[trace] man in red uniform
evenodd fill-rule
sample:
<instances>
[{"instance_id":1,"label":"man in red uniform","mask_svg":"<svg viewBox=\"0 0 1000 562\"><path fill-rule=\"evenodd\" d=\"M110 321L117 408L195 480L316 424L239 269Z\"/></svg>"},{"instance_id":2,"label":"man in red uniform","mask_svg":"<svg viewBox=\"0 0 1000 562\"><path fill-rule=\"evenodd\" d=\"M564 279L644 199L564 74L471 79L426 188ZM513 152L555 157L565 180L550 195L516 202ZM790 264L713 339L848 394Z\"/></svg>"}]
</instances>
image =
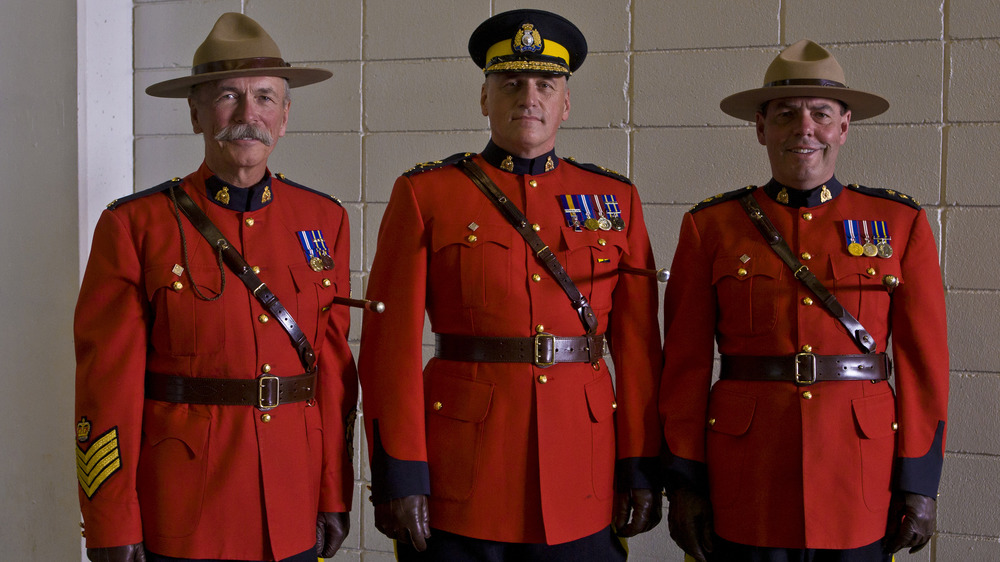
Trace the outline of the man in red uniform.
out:
<instances>
[{"instance_id":1,"label":"man in red uniform","mask_svg":"<svg viewBox=\"0 0 1000 562\"><path fill-rule=\"evenodd\" d=\"M76 311L77 390L76 395L78 477L89 559L114 562L196 560L316 561L317 553L332 557L348 533L353 483L350 448L357 394L357 374L347 340L349 313L333 299L349 295L349 230L347 214L334 198L271 175L266 160L287 126L290 102L288 88L325 80L331 73L320 69L292 68L283 61L275 43L255 21L238 13L223 14L195 55L192 75L151 85L146 92L158 97L187 98L194 132L204 135L205 160L195 173L112 203L99 220ZM249 264L245 271L232 271L222 264L222 248L208 242L177 207L187 195ZM240 279L257 275L261 284L252 293ZM272 292L281 305L257 301Z\"/></svg>"},{"instance_id":2,"label":"man in red uniform","mask_svg":"<svg viewBox=\"0 0 1000 562\"><path fill-rule=\"evenodd\" d=\"M934 533L935 499L943 460L949 375L944 298L936 245L925 213L913 199L896 191L844 185L833 175L839 149L846 141L850 122L883 113L889 105L882 97L846 87L842 68L823 47L803 40L782 51L767 70L763 87L728 96L720 105L727 114L755 122L759 142L766 147L773 178L761 188L751 187L706 199L685 215L665 297L665 361L659 406L668 448L667 483L671 537L696 560L755 560L887 561L900 548L920 549ZM721 355L721 379L712 387L713 345ZM885 354L891 336L894 370Z\"/></svg>"},{"instance_id":3,"label":"man in red uniform","mask_svg":"<svg viewBox=\"0 0 1000 562\"><path fill-rule=\"evenodd\" d=\"M656 282L650 275L653 259L636 188L624 176L555 156L556 131L569 114L568 75L579 67L587 53L584 37L574 25L558 15L536 10L519 10L496 15L480 25L469 40L470 55L487 74L481 93L481 112L490 119L491 139L481 154L461 154L413 169L397 179L381 226L367 294L386 303L384 315L365 315L359 363L371 464L376 527L397 542L399 560L546 560L603 561L624 559L624 549L610 526L626 537L652 528L660 519L659 485L654 478L661 441L655 404L661 360L658 339ZM471 162L524 217L520 232L466 173ZM553 254L583 298L570 299L553 272L521 236L521 230L540 236L539 256ZM424 366L422 348L425 312L436 340L435 357ZM611 349L616 380L603 357L605 343Z\"/></svg>"}]
</instances>

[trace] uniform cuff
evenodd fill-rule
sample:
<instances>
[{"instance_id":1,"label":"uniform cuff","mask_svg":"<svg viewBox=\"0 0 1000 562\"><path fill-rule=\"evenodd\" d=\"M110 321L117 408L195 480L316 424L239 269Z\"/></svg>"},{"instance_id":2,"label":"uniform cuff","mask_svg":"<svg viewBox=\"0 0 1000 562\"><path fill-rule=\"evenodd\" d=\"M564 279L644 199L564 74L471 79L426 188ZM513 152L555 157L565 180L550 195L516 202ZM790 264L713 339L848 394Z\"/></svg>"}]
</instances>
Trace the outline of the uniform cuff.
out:
<instances>
[{"instance_id":1,"label":"uniform cuff","mask_svg":"<svg viewBox=\"0 0 1000 562\"><path fill-rule=\"evenodd\" d=\"M393 499L414 495L430 495L429 470L426 461L409 461L397 459L388 455L382 445L379 432L378 420L373 420L373 450L371 466L372 476L372 501L376 504L385 503Z\"/></svg>"}]
</instances>

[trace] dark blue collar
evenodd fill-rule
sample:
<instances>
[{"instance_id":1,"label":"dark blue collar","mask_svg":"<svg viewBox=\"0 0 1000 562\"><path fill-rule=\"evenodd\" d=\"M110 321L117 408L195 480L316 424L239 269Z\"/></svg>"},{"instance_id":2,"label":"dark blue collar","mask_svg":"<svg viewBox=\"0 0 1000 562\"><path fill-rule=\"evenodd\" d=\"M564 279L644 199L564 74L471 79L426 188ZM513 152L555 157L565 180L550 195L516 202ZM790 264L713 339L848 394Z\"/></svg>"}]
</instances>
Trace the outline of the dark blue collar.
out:
<instances>
[{"instance_id":1,"label":"dark blue collar","mask_svg":"<svg viewBox=\"0 0 1000 562\"><path fill-rule=\"evenodd\" d=\"M796 208L817 206L836 198L843 191L844 186L834 177L819 186L808 190L801 190L787 187L772 178L762 189L769 198L783 205Z\"/></svg>"},{"instance_id":2,"label":"dark blue collar","mask_svg":"<svg viewBox=\"0 0 1000 562\"><path fill-rule=\"evenodd\" d=\"M267 171L261 181L252 186L245 188L236 187L224 182L214 175L205 180L206 196L215 204L234 211L241 212L256 211L269 204L273 199L273 194L271 188L271 173Z\"/></svg>"},{"instance_id":3,"label":"dark blue collar","mask_svg":"<svg viewBox=\"0 0 1000 562\"><path fill-rule=\"evenodd\" d=\"M519 175L538 175L552 170L559 165L559 160L554 150L532 159L520 158L511 154L495 145L491 139L480 155L491 165L502 170Z\"/></svg>"}]
</instances>

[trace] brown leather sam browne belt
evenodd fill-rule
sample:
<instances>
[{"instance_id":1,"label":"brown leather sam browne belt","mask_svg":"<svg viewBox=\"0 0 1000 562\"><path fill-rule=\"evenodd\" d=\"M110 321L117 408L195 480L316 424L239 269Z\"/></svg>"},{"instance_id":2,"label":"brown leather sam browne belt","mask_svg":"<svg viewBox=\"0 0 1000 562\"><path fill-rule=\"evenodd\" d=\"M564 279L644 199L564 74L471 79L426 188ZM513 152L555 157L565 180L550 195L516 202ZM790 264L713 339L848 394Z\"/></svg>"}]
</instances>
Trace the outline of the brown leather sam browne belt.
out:
<instances>
[{"instance_id":1,"label":"brown leather sam browne belt","mask_svg":"<svg viewBox=\"0 0 1000 562\"><path fill-rule=\"evenodd\" d=\"M315 395L316 373L309 373L285 377L278 377L270 375L261 375L254 379L222 379L186 377L147 372L146 379L145 396L149 399L176 403L253 406L263 411L274 408L281 404L311 400Z\"/></svg>"},{"instance_id":2,"label":"brown leather sam browne belt","mask_svg":"<svg viewBox=\"0 0 1000 562\"><path fill-rule=\"evenodd\" d=\"M576 362L594 363L604 355L604 334L578 337L557 337L551 334L542 333L531 337L486 337L443 334L435 333L435 357L446 360L459 361L480 362L530 363L540 367L546 367L557 363Z\"/></svg>"},{"instance_id":3,"label":"brown leather sam browne belt","mask_svg":"<svg viewBox=\"0 0 1000 562\"><path fill-rule=\"evenodd\" d=\"M722 355L720 378L725 380L778 381L793 382L800 385L809 385L819 381L872 381L887 380L891 371L891 361L885 353L841 355L817 355L810 353L799 353L792 356L744 356Z\"/></svg>"}]
</instances>

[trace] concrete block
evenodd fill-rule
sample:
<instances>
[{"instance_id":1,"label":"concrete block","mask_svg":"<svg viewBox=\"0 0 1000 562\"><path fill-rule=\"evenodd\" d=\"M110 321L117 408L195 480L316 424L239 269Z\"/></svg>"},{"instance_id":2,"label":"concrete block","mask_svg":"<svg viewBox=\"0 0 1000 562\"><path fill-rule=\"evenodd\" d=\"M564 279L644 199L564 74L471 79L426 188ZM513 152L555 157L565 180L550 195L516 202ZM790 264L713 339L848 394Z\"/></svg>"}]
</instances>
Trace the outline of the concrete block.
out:
<instances>
[{"instance_id":1,"label":"concrete block","mask_svg":"<svg viewBox=\"0 0 1000 562\"><path fill-rule=\"evenodd\" d=\"M634 48L639 51L666 49L696 49L720 47L753 47L773 45L780 43L781 5L780 0L752 0L741 2L737 5L725 0L705 0L698 2L640 1L634 2ZM721 80L727 73L710 72Z\"/></svg>"},{"instance_id":2,"label":"concrete block","mask_svg":"<svg viewBox=\"0 0 1000 562\"><path fill-rule=\"evenodd\" d=\"M627 2L609 2L601 0L544 0L528 3L518 0L494 0L494 14L527 6L556 13L573 22L585 36L590 53L627 50L630 36L629 25L631 19Z\"/></svg>"},{"instance_id":3,"label":"concrete block","mask_svg":"<svg viewBox=\"0 0 1000 562\"><path fill-rule=\"evenodd\" d=\"M1000 558L1000 541L993 537L980 537L946 534L942 533L935 538L936 548L936 561L989 562L994 562Z\"/></svg>"},{"instance_id":4,"label":"concrete block","mask_svg":"<svg viewBox=\"0 0 1000 562\"><path fill-rule=\"evenodd\" d=\"M284 173L291 180L309 187L332 195L344 202L361 202L361 136L353 133L291 133L280 139L270 157L268 164L271 171L275 173Z\"/></svg>"},{"instance_id":5,"label":"concrete block","mask_svg":"<svg viewBox=\"0 0 1000 562\"><path fill-rule=\"evenodd\" d=\"M365 136L363 141L364 181L364 197L367 202L388 202L395 179L404 172L418 164L442 159L460 152L478 153L485 147L489 139L489 134L484 131L469 131L467 132L387 133L374 133ZM377 228L377 221L373 226Z\"/></svg>"},{"instance_id":6,"label":"concrete block","mask_svg":"<svg viewBox=\"0 0 1000 562\"><path fill-rule=\"evenodd\" d=\"M994 71L1000 64L1000 40L983 40L955 41L951 43L948 52L951 75L946 85L948 89L948 105L946 109L947 120L952 122L973 121L1000 121L1000 110L993 101L994 94L1000 89L1000 74Z\"/></svg>"},{"instance_id":7,"label":"concrete block","mask_svg":"<svg viewBox=\"0 0 1000 562\"><path fill-rule=\"evenodd\" d=\"M915 198L923 205L935 205L941 201L942 128L938 125L884 126L863 121L850 127L847 143L842 146L838 155L836 177L845 184L856 183L872 187L897 190Z\"/></svg>"},{"instance_id":8,"label":"concrete block","mask_svg":"<svg viewBox=\"0 0 1000 562\"><path fill-rule=\"evenodd\" d=\"M628 560L635 562L659 562L669 560L679 561L684 559L684 552L670 539L668 526L666 521L667 515L667 502L664 497L663 504L662 522L650 531L627 539L629 553Z\"/></svg>"},{"instance_id":9,"label":"concrete block","mask_svg":"<svg viewBox=\"0 0 1000 562\"><path fill-rule=\"evenodd\" d=\"M373 132L392 131L439 131L484 129L487 125L487 119L481 115L480 98L483 76L470 59L440 60L366 63L363 71L364 123L366 130Z\"/></svg>"},{"instance_id":10,"label":"concrete block","mask_svg":"<svg viewBox=\"0 0 1000 562\"><path fill-rule=\"evenodd\" d=\"M655 263L658 268L670 268L672 259L676 248L683 216L691 207L686 205L644 204L643 212L655 259ZM665 286L660 285L661 293Z\"/></svg>"},{"instance_id":11,"label":"concrete block","mask_svg":"<svg viewBox=\"0 0 1000 562\"><path fill-rule=\"evenodd\" d=\"M886 0L878 2L871 2L864 0L843 0L833 6L820 0L799 0L786 3L784 12L785 36L790 43L803 38L808 38L820 43L869 42L927 39L939 40L943 34L943 15L941 9L941 2L929 0ZM830 17L818 17L826 12Z\"/></svg>"},{"instance_id":12,"label":"concrete block","mask_svg":"<svg viewBox=\"0 0 1000 562\"><path fill-rule=\"evenodd\" d=\"M1000 220L1000 208L973 208L959 207L946 211L946 285L951 289L1000 289L1000 279L996 274L995 264L1000 257L1000 231L994 227Z\"/></svg>"},{"instance_id":13,"label":"concrete block","mask_svg":"<svg viewBox=\"0 0 1000 562\"><path fill-rule=\"evenodd\" d=\"M352 272L360 272L362 268L364 261L363 243L364 239L363 234L365 224L363 218L363 205L359 203L347 203L344 207L348 213L348 217L350 221L351 253L350 265ZM360 323L352 333L360 337ZM361 293L353 294L354 298L361 298ZM352 285L352 287L360 287L360 285ZM352 324L352 329L355 328Z\"/></svg>"},{"instance_id":14,"label":"concrete block","mask_svg":"<svg viewBox=\"0 0 1000 562\"><path fill-rule=\"evenodd\" d=\"M994 373L952 373L949 400L949 416L946 449L950 451L1000 456L1000 417L994 408L1000 395L1000 378ZM987 410L974 406L982 404Z\"/></svg>"},{"instance_id":15,"label":"concrete block","mask_svg":"<svg viewBox=\"0 0 1000 562\"><path fill-rule=\"evenodd\" d=\"M1000 142L1000 125L994 124L959 124L948 126L946 135L947 141L945 159L945 166L947 181L947 203L959 205L979 205L988 206L996 204L996 195L993 186L1000 184L1000 159L996 159L995 148Z\"/></svg>"},{"instance_id":16,"label":"concrete block","mask_svg":"<svg viewBox=\"0 0 1000 562\"><path fill-rule=\"evenodd\" d=\"M628 84L629 62L627 56L620 54L593 54L587 57L585 66L578 70L568 83L570 94L571 108L569 118L563 123L563 127L584 127L603 128L620 126L628 122Z\"/></svg>"},{"instance_id":17,"label":"concrete block","mask_svg":"<svg viewBox=\"0 0 1000 562\"><path fill-rule=\"evenodd\" d=\"M1000 362L1000 350L992 342L1000 341L1000 325L996 320L996 311L1000 310L1000 294L963 290L949 289L946 295L949 332L950 367L954 371L995 372ZM995 413L996 399L988 404Z\"/></svg>"},{"instance_id":18,"label":"concrete block","mask_svg":"<svg viewBox=\"0 0 1000 562\"><path fill-rule=\"evenodd\" d=\"M392 552L364 551L362 558L362 562L396 562L396 557Z\"/></svg>"},{"instance_id":19,"label":"concrete block","mask_svg":"<svg viewBox=\"0 0 1000 562\"><path fill-rule=\"evenodd\" d=\"M728 128L714 127L692 128L653 128L636 130L633 137L633 180L643 188L643 202L648 203L681 203L691 205L713 195L738 189L750 184L760 185L770 180L770 173L765 148L758 143L755 131L749 127Z\"/></svg>"},{"instance_id":20,"label":"concrete block","mask_svg":"<svg viewBox=\"0 0 1000 562\"><path fill-rule=\"evenodd\" d=\"M996 8L994 0L951 0L945 4L948 17L948 35L952 38L960 39L971 38L994 38L1000 35L1000 12Z\"/></svg>"},{"instance_id":21,"label":"concrete block","mask_svg":"<svg viewBox=\"0 0 1000 562\"><path fill-rule=\"evenodd\" d=\"M133 11L134 23L134 68L139 69L181 67L189 72L195 51L210 32L219 16L226 12L241 12L241 0L201 0L182 2L161 2L137 5ZM273 31L263 24L281 47L280 37L273 35Z\"/></svg>"},{"instance_id":22,"label":"concrete block","mask_svg":"<svg viewBox=\"0 0 1000 562\"><path fill-rule=\"evenodd\" d=\"M1000 464L994 456L946 454L938 500L938 529L943 532L994 537L1000 536L1000 505L996 500L994 483L1000 479ZM942 560L966 560L960 558L938 558Z\"/></svg>"},{"instance_id":23,"label":"concrete block","mask_svg":"<svg viewBox=\"0 0 1000 562\"><path fill-rule=\"evenodd\" d=\"M134 142L135 162L135 186L138 191L157 185L174 177L183 177L195 171L204 159L204 144L201 136L185 135L181 136L155 137L139 137Z\"/></svg>"},{"instance_id":24,"label":"concrete block","mask_svg":"<svg viewBox=\"0 0 1000 562\"><path fill-rule=\"evenodd\" d=\"M366 2L364 10L364 52L366 60L373 60L452 57L459 58L468 58L468 39L479 24L490 16L490 2L483 0L438 0L433 3L433 8L429 8L427 2Z\"/></svg>"},{"instance_id":25,"label":"concrete block","mask_svg":"<svg viewBox=\"0 0 1000 562\"><path fill-rule=\"evenodd\" d=\"M300 88L296 88L291 91L292 100L288 128L288 132L357 132L361 130L361 62L345 62L341 63L311 64L311 67L322 68L333 72L333 77L326 81Z\"/></svg>"},{"instance_id":26,"label":"concrete block","mask_svg":"<svg viewBox=\"0 0 1000 562\"><path fill-rule=\"evenodd\" d=\"M342 61L357 60L361 58L361 43L363 0L284 0L264 2L247 2L246 14L260 23L278 44L284 59L293 63L307 61Z\"/></svg>"},{"instance_id":27,"label":"concrete block","mask_svg":"<svg viewBox=\"0 0 1000 562\"><path fill-rule=\"evenodd\" d=\"M160 98L147 95L144 90L152 84L188 75L190 69L169 69L161 70L136 71L133 76L133 91L134 131L135 135L189 135L193 133L188 103L186 99Z\"/></svg>"},{"instance_id":28,"label":"concrete block","mask_svg":"<svg viewBox=\"0 0 1000 562\"><path fill-rule=\"evenodd\" d=\"M629 176L629 135L625 129L610 129L606 128L590 129L570 129L564 128L559 132L556 147L557 154L561 157L570 157L581 163L592 163L612 170L622 175Z\"/></svg>"}]
</instances>

